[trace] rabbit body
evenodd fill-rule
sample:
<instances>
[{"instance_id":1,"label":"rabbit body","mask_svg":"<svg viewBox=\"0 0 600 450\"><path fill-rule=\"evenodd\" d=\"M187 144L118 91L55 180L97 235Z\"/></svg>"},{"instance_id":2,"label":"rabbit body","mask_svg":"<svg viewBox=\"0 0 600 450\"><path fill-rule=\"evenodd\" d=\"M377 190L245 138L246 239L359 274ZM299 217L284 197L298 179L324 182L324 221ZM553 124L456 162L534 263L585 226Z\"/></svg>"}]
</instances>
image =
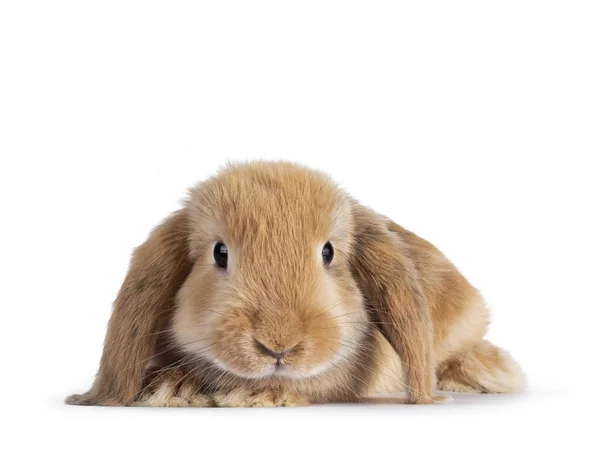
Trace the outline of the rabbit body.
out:
<instances>
[{"instance_id":1,"label":"rabbit body","mask_svg":"<svg viewBox=\"0 0 600 450\"><path fill-rule=\"evenodd\" d=\"M508 354L483 339L489 324L489 314L481 296L438 249L423 239L355 201L320 172L290 163L257 162L230 166L192 190L184 207L156 228L145 243L135 250L129 272L114 305L99 371L91 391L68 398L67 403L82 404L158 406L288 406L313 403L362 401L374 395L402 391L408 403L431 403L445 400L434 391L483 392L514 392L524 389L525 379L519 367Z\"/></svg>"}]
</instances>

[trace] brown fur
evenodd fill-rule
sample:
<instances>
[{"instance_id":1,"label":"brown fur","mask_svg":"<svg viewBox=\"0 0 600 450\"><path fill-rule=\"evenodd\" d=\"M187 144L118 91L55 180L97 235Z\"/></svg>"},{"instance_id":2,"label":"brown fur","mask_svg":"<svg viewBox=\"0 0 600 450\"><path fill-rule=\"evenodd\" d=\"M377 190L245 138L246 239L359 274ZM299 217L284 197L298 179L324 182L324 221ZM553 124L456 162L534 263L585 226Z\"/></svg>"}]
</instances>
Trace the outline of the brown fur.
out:
<instances>
[{"instance_id":1,"label":"brown fur","mask_svg":"<svg viewBox=\"0 0 600 450\"><path fill-rule=\"evenodd\" d=\"M146 368L146 364L154 355L157 338L156 331L166 326L169 320L173 300L178 290L191 269L191 263L187 251L188 228L186 215L180 210L154 230L146 242L134 251L129 272L114 303L112 316L109 322L103 353L95 383L90 391L82 396L71 396L66 402L93 403L103 405L119 405L132 403L138 394Z\"/></svg>"},{"instance_id":2,"label":"brown fur","mask_svg":"<svg viewBox=\"0 0 600 450\"><path fill-rule=\"evenodd\" d=\"M76 404L172 406L208 405L217 406L283 406L314 402L352 402L372 393L405 390L411 403L436 403L435 387L460 391L504 392L523 388L521 371L505 353L483 340L489 318L480 295L444 256L429 243L354 201L322 173L288 163L252 163L230 166L192 190L185 207L166 220L134 254L129 272L116 300L96 381L87 395L69 397L66 402ZM216 242L225 242L229 252L228 270L215 267L212 251ZM334 245L334 258L330 266L324 265L319 252L328 240ZM265 351L265 346L276 352L289 351L283 359L284 370L275 371L274 358Z\"/></svg>"}]
</instances>

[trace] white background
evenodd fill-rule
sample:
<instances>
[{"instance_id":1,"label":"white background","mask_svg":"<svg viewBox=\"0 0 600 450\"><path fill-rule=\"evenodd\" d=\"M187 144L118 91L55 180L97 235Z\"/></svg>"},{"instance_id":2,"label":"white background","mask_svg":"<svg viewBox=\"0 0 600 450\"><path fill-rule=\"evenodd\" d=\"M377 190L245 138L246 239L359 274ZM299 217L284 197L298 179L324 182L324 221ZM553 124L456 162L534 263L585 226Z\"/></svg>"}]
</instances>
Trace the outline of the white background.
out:
<instances>
[{"instance_id":1,"label":"white background","mask_svg":"<svg viewBox=\"0 0 600 450\"><path fill-rule=\"evenodd\" d=\"M599 273L598 156L600 149L600 18L598 2L562 1L342 2L314 1L179 2L77 1L32 2L2 1L0 11L1 360L2 440L12 441L10 448L45 446L52 448L236 448L277 446L283 448L517 448L555 444L583 448L597 446ZM268 410L70 408L61 403L67 394L87 390L97 367L111 304L125 274L131 249L143 241L151 228L177 206L187 187L215 172L226 160L287 159L325 170L356 198L438 245L484 294L494 315L489 338L512 352L528 373L530 390L519 396L456 396L454 404L439 406L337 406Z\"/></svg>"}]
</instances>

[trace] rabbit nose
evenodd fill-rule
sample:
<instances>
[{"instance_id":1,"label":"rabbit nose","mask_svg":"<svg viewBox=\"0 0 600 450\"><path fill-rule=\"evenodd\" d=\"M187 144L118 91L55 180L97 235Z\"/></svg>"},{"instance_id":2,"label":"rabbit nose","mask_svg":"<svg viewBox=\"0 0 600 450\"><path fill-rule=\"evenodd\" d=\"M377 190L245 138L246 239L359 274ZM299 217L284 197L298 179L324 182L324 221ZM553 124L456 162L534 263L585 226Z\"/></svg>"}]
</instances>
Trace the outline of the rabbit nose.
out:
<instances>
[{"instance_id":1,"label":"rabbit nose","mask_svg":"<svg viewBox=\"0 0 600 450\"><path fill-rule=\"evenodd\" d=\"M294 349L297 345L294 345L282 351L276 351L268 347L264 344L258 340L254 339L254 341L257 347L262 353L272 357L276 359L279 364L282 359Z\"/></svg>"}]
</instances>

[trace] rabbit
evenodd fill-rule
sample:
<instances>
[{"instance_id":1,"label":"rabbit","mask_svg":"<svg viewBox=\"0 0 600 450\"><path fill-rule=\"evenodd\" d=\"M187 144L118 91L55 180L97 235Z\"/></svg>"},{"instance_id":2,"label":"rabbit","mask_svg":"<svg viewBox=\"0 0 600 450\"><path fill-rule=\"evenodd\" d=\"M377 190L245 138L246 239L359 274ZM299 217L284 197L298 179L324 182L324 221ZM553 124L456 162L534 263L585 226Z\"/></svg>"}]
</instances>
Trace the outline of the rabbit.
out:
<instances>
[{"instance_id":1,"label":"rabbit","mask_svg":"<svg viewBox=\"0 0 600 450\"><path fill-rule=\"evenodd\" d=\"M481 295L434 245L359 203L322 172L294 163L257 161L228 164L217 174L193 188L181 208L153 230L146 242L134 250L129 271L114 303L97 376L89 393L67 397L67 404L120 406L290 406L320 403L360 402L382 393L405 392L403 402L414 404L442 403L449 399L439 391L502 393L517 392L525 389L525 375L509 354L484 339L490 319Z\"/></svg>"}]
</instances>

